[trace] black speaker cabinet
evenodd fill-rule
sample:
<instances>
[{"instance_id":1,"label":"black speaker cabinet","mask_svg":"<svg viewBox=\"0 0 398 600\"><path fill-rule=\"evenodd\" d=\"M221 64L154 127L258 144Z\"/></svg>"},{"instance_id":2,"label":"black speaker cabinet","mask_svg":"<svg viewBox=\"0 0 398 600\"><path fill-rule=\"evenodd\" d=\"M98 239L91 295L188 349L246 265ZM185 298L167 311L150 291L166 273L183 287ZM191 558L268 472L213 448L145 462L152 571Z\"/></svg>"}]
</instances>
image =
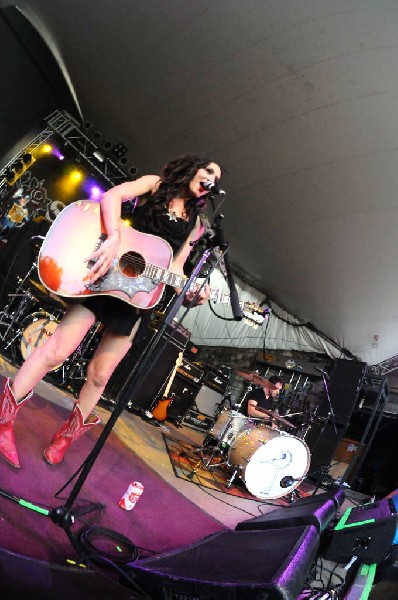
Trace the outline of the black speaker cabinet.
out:
<instances>
[{"instance_id":1,"label":"black speaker cabinet","mask_svg":"<svg viewBox=\"0 0 398 600\"><path fill-rule=\"evenodd\" d=\"M323 532L334 519L339 505L342 501L341 496L337 491L332 493L324 493L301 499L305 502L300 503L300 499L292 504L287 506L248 520L238 523L235 530L239 531L256 530L265 530L306 525L311 525L315 526L319 533Z\"/></svg>"},{"instance_id":2,"label":"black speaker cabinet","mask_svg":"<svg viewBox=\"0 0 398 600\"><path fill-rule=\"evenodd\" d=\"M367 364L363 362L344 359L336 359L331 372L329 382L329 393L337 425L343 426L347 426L358 397L367 369ZM324 398L318 409L317 416L326 417L329 412L329 404L325 394Z\"/></svg>"},{"instance_id":3,"label":"black speaker cabinet","mask_svg":"<svg viewBox=\"0 0 398 600\"><path fill-rule=\"evenodd\" d=\"M150 410L161 396L167 384L170 375L173 370L180 353L184 350L187 341L179 336L175 337L172 328L169 328L159 343L151 360L135 390L131 395L128 405L129 410ZM156 334L156 330L146 327L140 339L134 344L115 371L106 388L105 395L112 399L116 399L128 377L136 365L138 360Z\"/></svg>"},{"instance_id":4,"label":"black speaker cabinet","mask_svg":"<svg viewBox=\"0 0 398 600\"><path fill-rule=\"evenodd\" d=\"M173 396L173 400L167 410L167 419L178 421L181 420L194 403L199 387L198 385L182 377L177 373L170 388L170 392Z\"/></svg>"},{"instance_id":5,"label":"black speaker cabinet","mask_svg":"<svg viewBox=\"0 0 398 600\"><path fill-rule=\"evenodd\" d=\"M382 562L388 557L394 545L398 544L398 514L394 512L394 503L389 499L384 499L379 501L361 506L347 509L334 530L326 555L326 559L341 562L350 561L355 555L359 563L373 564Z\"/></svg>"},{"instance_id":6,"label":"black speaker cabinet","mask_svg":"<svg viewBox=\"0 0 398 600\"><path fill-rule=\"evenodd\" d=\"M312 566L319 544L319 536L315 527L311 526L286 528L282 535L280 530L258 531L230 531L217 533L187 547L150 558L140 560L130 565L131 575L153 600L162 600L166 598L195 598L195 600L251 600L255 599L280 600L297 600Z\"/></svg>"},{"instance_id":7,"label":"black speaker cabinet","mask_svg":"<svg viewBox=\"0 0 398 600\"><path fill-rule=\"evenodd\" d=\"M88 568L56 565L0 549L0 585L1 597L8 600L18 600L22 598L29 598L29 600L68 600L72 598L78 600L87 600L93 598L97 600L128 600L134 598L130 590L114 581Z\"/></svg>"},{"instance_id":8,"label":"black speaker cabinet","mask_svg":"<svg viewBox=\"0 0 398 600\"><path fill-rule=\"evenodd\" d=\"M312 423L311 427L305 439L311 454L311 462L308 476L312 479L318 479L321 469L330 465L345 431L345 427L336 426L336 432L332 424Z\"/></svg>"}]
</instances>

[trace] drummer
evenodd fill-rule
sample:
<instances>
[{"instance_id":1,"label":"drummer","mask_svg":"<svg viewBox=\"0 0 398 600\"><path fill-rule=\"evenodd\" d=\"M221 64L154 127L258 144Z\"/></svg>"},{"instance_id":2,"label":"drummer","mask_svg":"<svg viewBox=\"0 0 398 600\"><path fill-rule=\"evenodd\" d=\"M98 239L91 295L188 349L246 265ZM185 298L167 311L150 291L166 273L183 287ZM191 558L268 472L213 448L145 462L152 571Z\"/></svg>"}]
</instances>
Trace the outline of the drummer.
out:
<instances>
[{"instance_id":1,"label":"drummer","mask_svg":"<svg viewBox=\"0 0 398 600\"><path fill-rule=\"evenodd\" d=\"M273 427L277 427L275 420L273 420L271 416L263 413L256 409L257 406L266 410L277 417L279 414L278 409L274 407L275 401L283 387L283 382L280 377L275 375L270 377L268 380L263 380L272 384L272 390L266 385L257 387L250 392L249 392L247 404L247 413L249 417L258 418L262 419Z\"/></svg>"}]
</instances>

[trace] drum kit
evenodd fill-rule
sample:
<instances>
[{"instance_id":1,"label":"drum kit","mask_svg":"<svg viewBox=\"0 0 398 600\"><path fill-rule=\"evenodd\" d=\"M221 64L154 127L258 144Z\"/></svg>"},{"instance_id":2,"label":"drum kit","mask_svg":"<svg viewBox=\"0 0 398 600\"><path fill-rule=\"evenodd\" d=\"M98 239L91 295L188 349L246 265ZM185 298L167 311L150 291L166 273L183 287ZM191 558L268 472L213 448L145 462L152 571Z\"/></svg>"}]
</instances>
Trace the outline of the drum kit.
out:
<instances>
[{"instance_id":1,"label":"drum kit","mask_svg":"<svg viewBox=\"0 0 398 600\"><path fill-rule=\"evenodd\" d=\"M205 439L206 445L203 447L211 453L203 462L207 468L226 466L232 473L226 487L231 486L236 477L240 478L249 492L255 497L261 500L269 500L291 495L305 478L310 465L310 451L304 440L283 430L282 428L290 430L296 427L284 417L265 409L259 410L271 419L272 425L265 424L263 419L245 416L241 412L223 407ZM273 384L256 373L237 370L236 374L250 383L272 390L276 389ZM212 462L217 453L222 456L222 462Z\"/></svg>"}]
</instances>

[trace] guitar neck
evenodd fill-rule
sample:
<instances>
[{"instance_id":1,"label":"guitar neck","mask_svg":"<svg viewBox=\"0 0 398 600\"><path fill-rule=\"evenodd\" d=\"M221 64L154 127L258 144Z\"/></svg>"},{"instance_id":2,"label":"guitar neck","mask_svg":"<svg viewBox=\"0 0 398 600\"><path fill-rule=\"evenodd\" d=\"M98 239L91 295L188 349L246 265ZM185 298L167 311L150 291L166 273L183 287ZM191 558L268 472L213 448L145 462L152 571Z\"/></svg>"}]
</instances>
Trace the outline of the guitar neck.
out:
<instances>
[{"instance_id":1,"label":"guitar neck","mask_svg":"<svg viewBox=\"0 0 398 600\"><path fill-rule=\"evenodd\" d=\"M146 264L145 268L142 275L156 281L156 283L169 285L178 288L182 288L185 282L186 278L161 267L151 264Z\"/></svg>"}]
</instances>

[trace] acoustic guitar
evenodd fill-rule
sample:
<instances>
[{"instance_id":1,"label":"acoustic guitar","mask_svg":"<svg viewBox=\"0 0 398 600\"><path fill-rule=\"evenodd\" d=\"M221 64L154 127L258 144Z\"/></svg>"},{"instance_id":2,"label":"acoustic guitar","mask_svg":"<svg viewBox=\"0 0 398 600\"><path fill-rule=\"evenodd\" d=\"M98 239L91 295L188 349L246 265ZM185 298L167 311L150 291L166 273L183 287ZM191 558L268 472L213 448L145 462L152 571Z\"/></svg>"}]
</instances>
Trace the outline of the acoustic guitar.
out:
<instances>
[{"instance_id":1,"label":"acoustic guitar","mask_svg":"<svg viewBox=\"0 0 398 600\"><path fill-rule=\"evenodd\" d=\"M154 235L140 232L120 221L121 239L117 255L107 273L93 283L89 281L87 271L95 263L83 261L97 249L107 237L103 222L99 203L82 199L67 206L58 214L47 233L39 252L37 269L41 281L47 289L57 295L69 298L76 298L95 295L110 295L118 298L137 308L150 309L157 305L161 299L166 285L182 289L187 278L172 271L173 257L171 246L163 239ZM246 318L253 323L261 324L265 317L264 311L253 303L241 303L241 308ZM230 297L217 290L211 290L211 300L229 305Z\"/></svg>"}]
</instances>

